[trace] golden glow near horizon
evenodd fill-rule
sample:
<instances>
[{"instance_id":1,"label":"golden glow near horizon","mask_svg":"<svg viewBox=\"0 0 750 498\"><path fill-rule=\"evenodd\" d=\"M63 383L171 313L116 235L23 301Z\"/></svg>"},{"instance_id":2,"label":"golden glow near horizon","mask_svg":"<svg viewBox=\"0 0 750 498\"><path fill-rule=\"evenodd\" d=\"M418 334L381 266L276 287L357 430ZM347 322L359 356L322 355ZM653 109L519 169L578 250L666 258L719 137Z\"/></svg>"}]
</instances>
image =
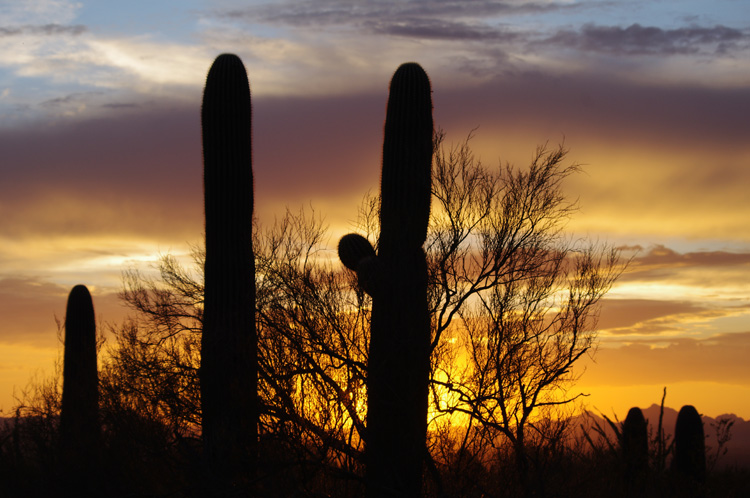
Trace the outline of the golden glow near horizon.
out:
<instances>
[{"instance_id":1,"label":"golden glow near horizon","mask_svg":"<svg viewBox=\"0 0 750 498\"><path fill-rule=\"evenodd\" d=\"M16 344L0 343L0 395L0 415L8 416L12 415L11 411L22 397L23 391L29 389L31 385L55 376L55 362L61 358L59 347L36 347L23 344ZM53 323L51 330L53 334L55 328Z\"/></svg>"},{"instance_id":2,"label":"golden glow near horizon","mask_svg":"<svg viewBox=\"0 0 750 498\"><path fill-rule=\"evenodd\" d=\"M615 413L622 421L630 408L637 407L644 409L661 402L664 387L668 388L664 405L676 409L686 405L695 405L703 415L715 418L721 415L734 414L747 420L750 412L750 387L744 384L709 382L677 382L657 384L617 385L603 385L586 382L585 378L592 377L591 372L577 384L577 389L588 395L580 403L581 408L612 417Z\"/></svg>"},{"instance_id":3,"label":"golden glow near horizon","mask_svg":"<svg viewBox=\"0 0 750 498\"><path fill-rule=\"evenodd\" d=\"M750 315L746 282L735 266L713 266L709 260L703 265L674 251L653 247L638 253L629 270L606 297L600 325L601 346L595 363L587 364L585 372L573 390L590 393L583 406L617 410L618 414L626 412L627 404L645 406L658 401L660 388L668 386L668 403L684 400L692 393L696 403L703 400L702 412L712 415L730 411L750 419L750 407L737 398L729 401L729 393L749 390L750 379L732 378L732 371L725 372L725 381L680 380L681 372L693 370L691 351L673 346L687 339L701 341L699 347L714 347L704 352L715 363L707 363L705 369L726 358L726 346L716 347L716 335L749 332ZM0 372L0 407L6 410L13 406L12 393L26 386L35 372L51 372L58 352L54 315L62 316L69 286L87 275L101 282L92 287L97 315L107 320L120 321L127 311L121 307L115 294L119 288L120 271L131 266L147 271L160 254L169 253L181 257L186 265L190 264L187 247L181 251L154 251L147 241L85 238L79 240L71 237L55 239L52 251L38 242L26 247L18 242L10 252L18 256L25 252L41 263L47 278L25 281L26 290L19 294L21 287L11 286L6 290L11 298L47 296L39 304L50 303L44 323L44 339L40 338L41 320L16 324L16 343L5 342L2 348L7 358L23 358L23 361L8 361ZM668 365L673 371L668 375L658 366L665 358L644 353L653 350L661 350L670 355ZM33 335L39 346L29 347L23 336L30 337L23 327L34 327ZM335 249L331 247L317 256L336 263ZM630 320L620 321L617 309L610 306L621 303ZM639 344L646 348L633 357L628 347ZM13 307L33 315L33 308ZM94 252L81 249L98 246L104 249ZM650 383L644 383L645 375L654 375ZM331 236L327 243L331 246L338 238ZM47 284L48 277L58 281L55 285ZM623 377L616 384L610 382L619 375ZM633 371L642 371L643 375L633 377ZM629 377L638 383L628 386ZM7 316L13 310L9 307L4 310Z\"/></svg>"},{"instance_id":4,"label":"golden glow near horizon","mask_svg":"<svg viewBox=\"0 0 750 498\"><path fill-rule=\"evenodd\" d=\"M670 394L666 402L685 400L692 392L696 403L703 400L702 412L712 415L730 411L750 419L750 407L739 399L729 398L731 392L743 393L749 389L750 379L738 378L729 370L711 377L712 381L680 380L680 376L694 369L690 362L694 354L682 343L687 339L699 342L703 355L711 361L700 368L710 368L724 359L730 361L724 344L732 334L750 332L750 317L747 281L736 265L728 265L722 258L732 258L732 254L702 252L680 253L663 247L656 246L638 251L629 269L606 297L600 323L601 346L595 363L590 363L574 390L592 394L583 405L625 413L628 404L646 406L658 400L660 389L666 385ZM95 280L92 287L97 316L118 322L127 312L115 296L120 284L120 272L131 265L147 272L160 254L171 253L190 266L189 247L170 245L168 250L155 250L148 240L86 237L57 237L51 242L33 238L33 243L8 240L5 247L20 269L19 259L24 253L36 262L44 277L14 283L5 276L6 294L10 303L3 311L7 317L17 310L35 316L35 308L16 304L21 297L27 300L34 296L39 306L48 306L45 319L15 321L11 318L6 324L14 328L14 342L5 342L2 348L7 358L23 358L23 362L8 361L0 372L0 407L6 410L13 406L12 394L25 386L36 371L52 371L58 348L54 316L62 316L69 286L81 280ZM663 356L645 354L656 349L668 355L669 375L657 366L666 360ZM352 231L351 221L326 223L341 232ZM330 247L316 256L336 263L335 248ZM631 354L633 345L643 345L636 357ZM339 237L331 235L326 243L332 247ZM33 337L37 346L29 347L25 337ZM611 383L619 374L623 380ZM715 337L723 333L718 345ZM335 213L334 204L326 206ZM629 378L637 383L628 386ZM633 371L644 373L634 377Z\"/></svg>"}]
</instances>

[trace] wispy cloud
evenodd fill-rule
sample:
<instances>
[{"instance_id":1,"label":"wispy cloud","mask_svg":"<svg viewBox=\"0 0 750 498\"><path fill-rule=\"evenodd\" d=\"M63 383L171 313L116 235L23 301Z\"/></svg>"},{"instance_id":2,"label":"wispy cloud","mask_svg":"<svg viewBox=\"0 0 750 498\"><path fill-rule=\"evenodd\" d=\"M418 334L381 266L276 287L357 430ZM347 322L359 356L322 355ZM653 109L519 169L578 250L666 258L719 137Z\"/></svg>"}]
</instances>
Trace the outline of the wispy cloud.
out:
<instances>
[{"instance_id":1,"label":"wispy cloud","mask_svg":"<svg viewBox=\"0 0 750 498\"><path fill-rule=\"evenodd\" d=\"M710 251L681 253L662 244L656 244L648 249L633 262L628 278L639 279L651 279L660 276L650 273L654 271L668 269L696 268L700 267L704 268L750 266L750 253L739 253L724 251ZM643 247L638 246L634 248L643 251Z\"/></svg>"},{"instance_id":2,"label":"wispy cloud","mask_svg":"<svg viewBox=\"0 0 750 498\"><path fill-rule=\"evenodd\" d=\"M57 36L64 35L80 35L87 31L87 27L82 25L72 25L46 24L44 25L37 25L15 26L8 27L6 26L0 26L0 38L25 35Z\"/></svg>"},{"instance_id":3,"label":"wispy cloud","mask_svg":"<svg viewBox=\"0 0 750 498\"><path fill-rule=\"evenodd\" d=\"M594 385L598 384L611 385L628 385L647 384L666 385L676 382L688 382L692 381L728 383L742 385L750 382L750 371L747 367L747 358L750 353L750 332L715 334L707 339L675 338L669 340L659 339L634 341L627 345L615 348L609 347L600 348L596 358L596 365L590 367L592 371L586 375L585 382Z\"/></svg>"},{"instance_id":4,"label":"wispy cloud","mask_svg":"<svg viewBox=\"0 0 750 498\"><path fill-rule=\"evenodd\" d=\"M708 337L722 330L735 330L738 325L750 318L750 284L747 279L750 274L750 253L712 250L679 252L663 245L655 245L646 250L637 246L627 248L627 252L641 249L603 303L599 325L607 342L639 341L646 337L668 339L675 336Z\"/></svg>"},{"instance_id":5,"label":"wispy cloud","mask_svg":"<svg viewBox=\"0 0 750 498\"><path fill-rule=\"evenodd\" d=\"M538 62L552 62L545 54L555 54L564 48L578 52L594 52L611 56L725 55L749 49L750 31L717 24L706 26L698 23L698 17L685 27L667 28L656 25L645 26L636 22L623 26L585 22L579 26L560 29L556 25L533 20L540 15L602 12L602 4L594 2L544 2L446 1L353 3L336 0L311 0L313 1L270 3L214 12L217 19L257 26L267 25L317 31L323 35L328 28L358 36L398 37L419 40L451 40L457 42L481 42L494 45L502 44L508 50ZM474 51L482 51L484 47L474 46ZM293 38L296 32L290 31L289 36Z\"/></svg>"},{"instance_id":6,"label":"wispy cloud","mask_svg":"<svg viewBox=\"0 0 750 498\"><path fill-rule=\"evenodd\" d=\"M586 24L578 30L561 30L554 35L539 42L540 44L571 48L584 51L633 56L638 55L686 55L693 54L724 55L734 51L747 49L750 44L750 31L737 29L719 25L711 27L704 27L696 25L673 29L666 29L655 26L645 26L635 23L626 27L616 26L602 26L594 24Z\"/></svg>"},{"instance_id":7,"label":"wispy cloud","mask_svg":"<svg viewBox=\"0 0 750 498\"><path fill-rule=\"evenodd\" d=\"M602 311L598 327L612 340L621 341L623 336L628 336L628 341L638 337L649 336L667 338L694 330L702 325L704 330L710 333L711 329L709 322L722 318L746 314L750 311L750 304L716 306L686 300L652 299L604 299L602 306Z\"/></svg>"},{"instance_id":8,"label":"wispy cloud","mask_svg":"<svg viewBox=\"0 0 750 498\"><path fill-rule=\"evenodd\" d=\"M603 303L602 312L599 324L599 328L616 333L643 333L643 324L656 320L663 321L669 319L673 321L676 316L695 315L708 310L698 304L686 301L659 301L644 299L605 299ZM657 333L657 330L652 329L645 333Z\"/></svg>"},{"instance_id":9,"label":"wispy cloud","mask_svg":"<svg viewBox=\"0 0 750 498\"><path fill-rule=\"evenodd\" d=\"M681 253L658 243L633 260L628 271L620 278L621 282L639 282L647 284L653 282L669 282L709 289L725 288L726 292L736 291L738 285L750 290L750 283L747 283L746 277L750 272L750 252L734 252L718 250L694 251Z\"/></svg>"},{"instance_id":10,"label":"wispy cloud","mask_svg":"<svg viewBox=\"0 0 750 498\"><path fill-rule=\"evenodd\" d=\"M91 92L78 92L59 97L57 97L41 102L38 106L45 108L56 109L79 108L82 106L86 106L87 102L94 100L98 97L102 96L105 92L97 91L93 91Z\"/></svg>"},{"instance_id":11,"label":"wispy cloud","mask_svg":"<svg viewBox=\"0 0 750 498\"><path fill-rule=\"evenodd\" d=\"M340 0L313 0L304 2L282 2L270 3L238 9L230 9L218 12L220 16L252 22L260 22L300 27L322 27L336 25L348 25L351 29L371 25L376 20L387 24L407 20L419 23L429 20L444 19L479 19L491 17L553 12L551 11L580 9L582 4L576 3L552 1L548 2L524 2L477 0L468 1L446 0L432 0L416 2L405 2L390 0L375 2L351 2Z\"/></svg>"},{"instance_id":12,"label":"wispy cloud","mask_svg":"<svg viewBox=\"0 0 750 498\"><path fill-rule=\"evenodd\" d=\"M210 62L220 51L238 52L252 73L251 82L257 95L314 95L353 94L378 90L376 83L404 60L419 60L444 87L469 88L510 74L567 75L590 76L597 72L655 82L679 73L681 79L715 85L741 81L748 68L742 57L748 49L748 30L721 24L692 24L674 29L653 25L581 24L582 20L606 11L600 2L541 1L533 2L477 0L348 2L341 0L313 0L302 2L275 2L193 11L187 34L178 41L147 31L113 34L79 23L80 4L66 1L37 0L12 9L0 29L0 70L7 72L11 97L4 99L0 108L3 123L12 123L24 116L88 116L113 108L109 102L142 103L163 95L191 97L201 86ZM107 93L84 107L82 101L62 103L67 95L99 92ZM695 70L696 57L712 71ZM34 92L23 80L34 78ZM662 57L657 65L644 59Z\"/></svg>"},{"instance_id":13,"label":"wispy cloud","mask_svg":"<svg viewBox=\"0 0 750 498\"><path fill-rule=\"evenodd\" d=\"M441 19L419 18L406 18L395 20L366 21L362 25L375 34L380 34L400 36L422 39L465 41L510 41L518 39L518 34L506 29L499 29L475 22L458 22Z\"/></svg>"},{"instance_id":14,"label":"wispy cloud","mask_svg":"<svg viewBox=\"0 0 750 498\"><path fill-rule=\"evenodd\" d=\"M148 32L132 34L109 34L77 22L81 4L62 0L31 0L27 2L14 2L4 9L0 30L0 71L10 98L4 99L0 111L3 126L12 126L35 118L97 116L112 101L144 101L154 96L167 95L173 99L185 94L185 87L199 88L214 54L210 47L171 42Z\"/></svg>"},{"instance_id":15,"label":"wispy cloud","mask_svg":"<svg viewBox=\"0 0 750 498\"><path fill-rule=\"evenodd\" d=\"M82 5L80 2L65 0L26 0L22 2L7 1L3 5L3 22L7 25L39 25L55 23L66 24L70 23L76 16Z\"/></svg>"}]
</instances>

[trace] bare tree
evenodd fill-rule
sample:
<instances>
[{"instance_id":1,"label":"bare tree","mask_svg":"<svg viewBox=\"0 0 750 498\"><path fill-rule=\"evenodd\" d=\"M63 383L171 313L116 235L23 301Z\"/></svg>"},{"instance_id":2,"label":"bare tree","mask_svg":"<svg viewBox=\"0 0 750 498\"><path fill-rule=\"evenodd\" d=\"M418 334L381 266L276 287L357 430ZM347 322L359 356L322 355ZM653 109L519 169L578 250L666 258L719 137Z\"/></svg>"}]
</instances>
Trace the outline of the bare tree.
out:
<instances>
[{"instance_id":1,"label":"bare tree","mask_svg":"<svg viewBox=\"0 0 750 498\"><path fill-rule=\"evenodd\" d=\"M300 442L307 455L300 455L309 463L331 463L352 477L357 476L364 430L365 398L364 380L366 375L367 355L369 299L356 289L352 276L342 271L332 258L333 252L325 247L326 228L320 219L301 211L296 214L289 212L257 241L258 300L261 394L266 406L262 420L267 437L289 439Z\"/></svg>"},{"instance_id":2,"label":"bare tree","mask_svg":"<svg viewBox=\"0 0 750 498\"><path fill-rule=\"evenodd\" d=\"M528 483L530 446L561 438L561 426L540 421L543 410L567 404L578 396L565 391L574 380L572 366L595 346L597 305L621 270L617 250L571 239L563 233L566 221L576 210L562 192L562 182L579 167L564 165L565 148L538 148L527 170L506 166L491 171L473 156L468 139L455 147L444 147L442 134L437 134L433 174L433 203L426 251L429 269L429 302L432 325L431 396L428 467L438 487L446 467L477 470L486 464L499 437L511 443L522 478ZM276 457L299 469L311 467L361 488L363 442L366 435L366 399L370 298L358 286L353 272L342 269L327 245L327 229L316 213L287 211L272 227L254 229L257 328L259 341L259 392L261 400L261 451L270 457L261 459L261 474L273 474ZM158 277L151 278L133 269L125 273L122 297L136 312L135 320L120 328L103 372L103 397L140 409L169 429L173 442L196 435L201 421L197 379L203 299L203 249L193 250L194 267L186 269L169 255L160 259ZM371 240L378 231L378 198L368 194L360 207L359 230ZM321 486L304 476L295 481L295 486Z\"/></svg>"},{"instance_id":3,"label":"bare tree","mask_svg":"<svg viewBox=\"0 0 750 498\"><path fill-rule=\"evenodd\" d=\"M467 368L457 369L455 364L434 364L433 383L449 393L444 401L435 396L439 411L463 414L486 430L488 441L502 436L512 444L522 485L530 491L528 451L529 430L536 439L552 436L560 427L535 423L541 408L568 404L581 394L568 394L567 389L575 379L572 366L595 346L597 305L622 270L618 250L571 240L563 233L564 223L576 207L565 199L560 184L579 167L562 165L567 151L561 146L554 149L538 148L527 171L508 166L491 172L473 157L467 141L453 148L437 148L433 181L438 207L434 212L429 251L433 280L433 347L437 347L443 334L451 327L462 348Z\"/></svg>"},{"instance_id":4,"label":"bare tree","mask_svg":"<svg viewBox=\"0 0 750 498\"><path fill-rule=\"evenodd\" d=\"M101 386L106 412L112 414L131 411L168 428L173 442L200 435L201 418L198 373L200 362L200 334L202 327L203 294L202 275L204 251L197 247L192 247L193 268L185 268L173 255L162 256L156 265L158 277L152 276L132 267L123 273L123 288L119 296L135 312L135 316L110 331L116 340L108 345L102 370Z\"/></svg>"},{"instance_id":5,"label":"bare tree","mask_svg":"<svg viewBox=\"0 0 750 498\"><path fill-rule=\"evenodd\" d=\"M259 463L262 473L273 473L273 467L278 465L332 469L356 480L361 472L359 463L364 429L366 352L368 328L369 298L357 289L352 276L333 263L333 252L326 248L326 228L321 218L301 209L297 214L289 211L270 227L256 226L254 247L257 281L256 312L259 341L259 390L261 401L261 450L284 462L265 458ZM124 272L122 298L135 312L135 317L114 331L116 342L110 348L103 376L106 403L112 403L112 413L136 411L144 417L169 429L169 440L176 443L199 435L201 414L197 374L200 363L200 335L202 328L204 250L195 246L192 253L193 265L188 269L170 255L163 256L156 265L156 277L135 269Z\"/></svg>"}]
</instances>

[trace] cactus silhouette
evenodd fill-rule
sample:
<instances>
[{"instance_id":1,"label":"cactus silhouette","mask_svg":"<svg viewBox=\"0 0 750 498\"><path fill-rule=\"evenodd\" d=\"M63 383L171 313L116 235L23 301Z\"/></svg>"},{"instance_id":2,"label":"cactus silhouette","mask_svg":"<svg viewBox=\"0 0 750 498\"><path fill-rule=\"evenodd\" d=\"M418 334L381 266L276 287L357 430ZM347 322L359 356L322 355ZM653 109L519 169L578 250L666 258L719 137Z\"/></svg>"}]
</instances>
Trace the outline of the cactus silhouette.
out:
<instances>
[{"instance_id":1,"label":"cactus silhouette","mask_svg":"<svg viewBox=\"0 0 750 498\"><path fill-rule=\"evenodd\" d=\"M629 411L622 426L621 439L621 447L625 468L625 482L628 496L636 496L643 493L645 489L645 479L648 468L648 444L647 423L640 408L632 407Z\"/></svg>"},{"instance_id":2,"label":"cactus silhouette","mask_svg":"<svg viewBox=\"0 0 750 498\"><path fill-rule=\"evenodd\" d=\"M695 483L704 483L706 478L706 467L705 442L703 425L700 415L692 405L685 405L679 411L675 427L673 468L680 478Z\"/></svg>"},{"instance_id":3,"label":"cactus silhouette","mask_svg":"<svg viewBox=\"0 0 750 498\"><path fill-rule=\"evenodd\" d=\"M101 433L98 410L98 383L96 333L95 317L92 299L89 291L85 285L76 285L69 293L64 324L65 332L63 375L63 388L61 404L59 434L64 486L68 494L87 495L93 491L85 486L94 486L89 477L85 483L80 481L83 475L88 475L100 455Z\"/></svg>"},{"instance_id":4,"label":"cactus silhouette","mask_svg":"<svg viewBox=\"0 0 750 498\"><path fill-rule=\"evenodd\" d=\"M426 238L430 209L433 124L430 82L424 70L417 63L407 63L400 66L391 80L384 134L380 202L380 231L377 254L364 237L354 234L345 235L338 244L339 257L344 265L357 272L359 285L372 297L371 334L368 357L368 404L365 460L367 496L420 496L427 421L430 342L430 321L427 302L427 267L423 245Z\"/></svg>"},{"instance_id":5,"label":"cactus silhouette","mask_svg":"<svg viewBox=\"0 0 750 498\"><path fill-rule=\"evenodd\" d=\"M252 244L253 190L251 131L251 105L249 83L243 63L236 55L222 54L215 59L209 71L203 96L201 115L203 147L206 253L205 258L205 286L200 375L204 448L211 472L237 486L252 473L256 463L258 410L257 393L257 339L254 316L255 311L255 271Z\"/></svg>"}]
</instances>

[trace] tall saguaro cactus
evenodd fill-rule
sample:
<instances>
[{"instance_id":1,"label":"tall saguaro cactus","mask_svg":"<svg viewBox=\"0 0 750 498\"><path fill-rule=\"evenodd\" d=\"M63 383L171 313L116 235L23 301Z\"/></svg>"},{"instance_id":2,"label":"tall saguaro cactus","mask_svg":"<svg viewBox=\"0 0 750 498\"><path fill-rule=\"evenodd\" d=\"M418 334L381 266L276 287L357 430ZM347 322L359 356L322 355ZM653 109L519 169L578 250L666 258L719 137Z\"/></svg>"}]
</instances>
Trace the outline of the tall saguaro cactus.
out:
<instances>
[{"instance_id":1,"label":"tall saguaro cactus","mask_svg":"<svg viewBox=\"0 0 750 498\"><path fill-rule=\"evenodd\" d=\"M622 426L621 439L621 447L625 468L625 485L629 496L639 496L643 494L645 487L645 480L648 469L648 436L647 423L640 408L632 407L629 411Z\"/></svg>"},{"instance_id":2,"label":"tall saguaro cactus","mask_svg":"<svg viewBox=\"0 0 750 498\"><path fill-rule=\"evenodd\" d=\"M701 484L705 482L706 474L705 442L703 425L700 415L692 405L685 405L679 411L675 427L673 468L676 472L680 481L690 483L692 495L699 496L701 491Z\"/></svg>"},{"instance_id":3,"label":"tall saguaro cactus","mask_svg":"<svg viewBox=\"0 0 750 498\"><path fill-rule=\"evenodd\" d=\"M257 337L254 318L255 302L255 274L252 237L253 192L250 89L244 65L236 55L222 54L216 58L208 74L203 96L201 116L203 146L206 250L205 263L205 293L200 374L204 448L213 474L227 478L235 485L245 479L256 463L258 410L257 393Z\"/></svg>"},{"instance_id":4,"label":"tall saguaro cactus","mask_svg":"<svg viewBox=\"0 0 750 498\"><path fill-rule=\"evenodd\" d=\"M373 299L367 377L368 403L366 445L366 472L367 496L419 496L421 491L427 421L430 342L430 322L427 299L427 267L423 245L426 239L430 211L433 126L430 82L424 70L417 63L408 63L400 66L391 80L384 135L381 184L380 233L377 254L364 237L354 234L344 235L339 244L339 257L344 265L357 272L359 284Z\"/></svg>"},{"instance_id":5,"label":"tall saguaro cactus","mask_svg":"<svg viewBox=\"0 0 750 498\"><path fill-rule=\"evenodd\" d=\"M61 405L59 433L62 463L64 471L63 479L67 486L79 480L79 489L83 488L83 484L91 485L91 475L86 480L84 484L80 482L81 474L92 472L91 466L95 463L99 455L101 439L101 429L98 412L98 381L95 316L92 299L89 291L85 285L75 285L68 295L64 327L65 333L63 375L63 389Z\"/></svg>"}]
</instances>

